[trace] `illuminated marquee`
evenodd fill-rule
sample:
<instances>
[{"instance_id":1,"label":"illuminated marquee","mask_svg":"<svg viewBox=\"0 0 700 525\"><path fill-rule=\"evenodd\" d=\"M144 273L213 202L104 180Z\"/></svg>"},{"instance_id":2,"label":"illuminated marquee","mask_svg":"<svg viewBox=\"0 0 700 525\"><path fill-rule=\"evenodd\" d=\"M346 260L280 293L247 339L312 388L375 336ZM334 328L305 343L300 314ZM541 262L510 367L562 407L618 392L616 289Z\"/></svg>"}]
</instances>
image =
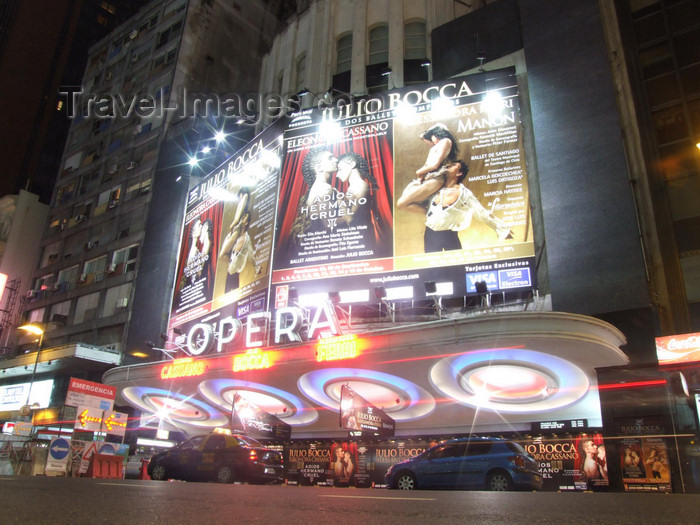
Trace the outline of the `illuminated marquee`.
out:
<instances>
[{"instance_id":1,"label":"illuminated marquee","mask_svg":"<svg viewBox=\"0 0 700 525\"><path fill-rule=\"evenodd\" d=\"M245 353L234 357L233 366L233 371L238 372L248 370L256 370L270 368L272 365L271 353L267 352L262 352L258 350L252 350Z\"/></svg>"},{"instance_id":2,"label":"illuminated marquee","mask_svg":"<svg viewBox=\"0 0 700 525\"><path fill-rule=\"evenodd\" d=\"M316 359L318 362L331 361L354 358L358 356L357 343L357 337L353 334L320 340L317 346Z\"/></svg>"},{"instance_id":3,"label":"illuminated marquee","mask_svg":"<svg viewBox=\"0 0 700 525\"><path fill-rule=\"evenodd\" d=\"M161 379L172 379L184 377L194 377L203 375L206 371L206 368L203 362L196 361L192 358L179 358L181 359L176 359L171 363L164 365L161 369Z\"/></svg>"},{"instance_id":4,"label":"illuminated marquee","mask_svg":"<svg viewBox=\"0 0 700 525\"><path fill-rule=\"evenodd\" d=\"M238 319L229 316L222 319L214 325L207 323L197 323L190 330L186 339L187 350L193 355L198 356L209 352L216 348L216 352L222 352L225 344L233 342L245 336L245 347L250 348L257 348L262 347L267 337L268 316L266 312L259 312L248 315L245 324ZM303 311L297 307L284 307L276 310L275 316L274 339L275 344L290 342L302 342L301 331L305 316ZM314 310L309 322L306 338L310 340L325 332L329 332L335 335L341 335L341 328L333 304L329 301L324 301ZM163 376L165 366L161 375L164 379L169 377Z\"/></svg>"}]
</instances>

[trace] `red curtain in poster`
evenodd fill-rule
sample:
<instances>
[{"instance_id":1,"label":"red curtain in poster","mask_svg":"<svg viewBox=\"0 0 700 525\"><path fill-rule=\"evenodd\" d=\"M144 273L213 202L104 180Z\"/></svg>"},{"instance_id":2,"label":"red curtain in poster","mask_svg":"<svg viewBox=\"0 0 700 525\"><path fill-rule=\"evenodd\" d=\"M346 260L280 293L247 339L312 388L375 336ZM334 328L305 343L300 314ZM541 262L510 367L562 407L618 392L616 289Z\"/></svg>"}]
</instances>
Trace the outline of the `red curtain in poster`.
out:
<instances>
[{"instance_id":1,"label":"red curtain in poster","mask_svg":"<svg viewBox=\"0 0 700 525\"><path fill-rule=\"evenodd\" d=\"M378 186L371 190L374 203L373 221L377 243L383 246L392 242L392 233L393 221L392 217L393 187L393 157L389 135L379 136L356 137L352 140L328 145L328 149L337 157L341 157L344 153L354 152L365 158ZM304 158L311 148L287 153L281 178L280 195L280 217L277 238L277 246L280 254L288 253L291 235L292 226L297 216L297 209L300 201L309 190L302 177L301 167ZM330 183L339 191L341 186L334 176ZM286 260L283 254L282 261Z\"/></svg>"}]
</instances>

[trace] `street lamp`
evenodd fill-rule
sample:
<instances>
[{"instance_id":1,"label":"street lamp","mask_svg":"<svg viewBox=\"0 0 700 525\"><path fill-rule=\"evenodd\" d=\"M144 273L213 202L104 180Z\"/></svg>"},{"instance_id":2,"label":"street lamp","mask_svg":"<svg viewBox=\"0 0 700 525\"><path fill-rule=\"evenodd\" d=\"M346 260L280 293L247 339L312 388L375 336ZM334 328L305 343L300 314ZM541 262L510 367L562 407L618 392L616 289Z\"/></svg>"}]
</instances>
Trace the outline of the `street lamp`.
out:
<instances>
[{"instance_id":1,"label":"street lamp","mask_svg":"<svg viewBox=\"0 0 700 525\"><path fill-rule=\"evenodd\" d=\"M23 330L29 333L39 336L37 352L33 369L29 388L25 405L29 405L30 397L35 377L40 354L42 347L43 342L44 330L40 327L34 324L29 324L18 327L18 329Z\"/></svg>"}]
</instances>

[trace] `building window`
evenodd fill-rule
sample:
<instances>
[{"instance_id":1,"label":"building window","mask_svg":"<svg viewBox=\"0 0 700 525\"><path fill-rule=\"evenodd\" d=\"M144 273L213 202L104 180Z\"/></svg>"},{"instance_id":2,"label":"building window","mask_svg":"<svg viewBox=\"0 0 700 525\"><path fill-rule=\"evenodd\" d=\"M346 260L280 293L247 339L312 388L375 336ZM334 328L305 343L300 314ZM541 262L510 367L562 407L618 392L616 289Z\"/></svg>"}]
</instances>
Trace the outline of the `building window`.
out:
<instances>
[{"instance_id":1,"label":"building window","mask_svg":"<svg viewBox=\"0 0 700 525\"><path fill-rule=\"evenodd\" d=\"M107 255L103 256L86 261L84 265L83 272L80 277L80 284L89 284L93 282L97 282L103 280L107 264Z\"/></svg>"},{"instance_id":2,"label":"building window","mask_svg":"<svg viewBox=\"0 0 700 525\"><path fill-rule=\"evenodd\" d=\"M77 283L79 272L79 267L80 266L76 265L69 268L59 271L57 283L54 287L56 292L64 292L74 288L76 281Z\"/></svg>"},{"instance_id":3,"label":"building window","mask_svg":"<svg viewBox=\"0 0 700 525\"><path fill-rule=\"evenodd\" d=\"M36 279L34 284L33 291L38 292L44 292L48 290L52 289L54 281L54 274L50 273L40 277Z\"/></svg>"},{"instance_id":4,"label":"building window","mask_svg":"<svg viewBox=\"0 0 700 525\"><path fill-rule=\"evenodd\" d=\"M43 251L41 260L39 268L42 268L56 261L58 258L61 247L61 242L59 241L46 246Z\"/></svg>"},{"instance_id":5,"label":"building window","mask_svg":"<svg viewBox=\"0 0 700 525\"><path fill-rule=\"evenodd\" d=\"M26 318L27 323L43 323L44 321L45 307L40 308L28 311Z\"/></svg>"},{"instance_id":6,"label":"building window","mask_svg":"<svg viewBox=\"0 0 700 525\"><path fill-rule=\"evenodd\" d=\"M121 193L121 185L119 185L100 193L94 215L98 216L104 213L108 209L114 208L118 205Z\"/></svg>"},{"instance_id":7,"label":"building window","mask_svg":"<svg viewBox=\"0 0 700 525\"><path fill-rule=\"evenodd\" d=\"M180 20L159 34L157 42L156 49L162 47L172 39L179 35L182 24L182 20Z\"/></svg>"},{"instance_id":8,"label":"building window","mask_svg":"<svg viewBox=\"0 0 700 525\"><path fill-rule=\"evenodd\" d=\"M56 207L64 204L72 199L74 195L75 185L76 185L75 181L71 181L71 182L63 186L59 187L56 198Z\"/></svg>"},{"instance_id":9,"label":"building window","mask_svg":"<svg viewBox=\"0 0 700 525\"><path fill-rule=\"evenodd\" d=\"M350 71L352 59L352 33L351 33L341 37L337 40L336 74Z\"/></svg>"},{"instance_id":10,"label":"building window","mask_svg":"<svg viewBox=\"0 0 700 525\"><path fill-rule=\"evenodd\" d=\"M93 200L89 200L74 206L72 210L72 218L75 223L79 223L83 222L89 218L92 208Z\"/></svg>"},{"instance_id":11,"label":"building window","mask_svg":"<svg viewBox=\"0 0 700 525\"><path fill-rule=\"evenodd\" d=\"M97 312L100 293L96 292L78 298L73 322L76 324L94 319L97 317Z\"/></svg>"},{"instance_id":12,"label":"building window","mask_svg":"<svg viewBox=\"0 0 700 525\"><path fill-rule=\"evenodd\" d=\"M125 200L129 200L138 196L147 194L150 191L151 179L150 173L146 175L135 177L129 180L125 194Z\"/></svg>"},{"instance_id":13,"label":"building window","mask_svg":"<svg viewBox=\"0 0 700 525\"><path fill-rule=\"evenodd\" d=\"M63 325L67 324L68 317L70 312L71 302L70 300L52 305L50 312L49 321Z\"/></svg>"},{"instance_id":14,"label":"building window","mask_svg":"<svg viewBox=\"0 0 700 525\"><path fill-rule=\"evenodd\" d=\"M138 254L138 243L116 251L115 251L113 255L110 267L116 274L119 269L123 272L135 271L136 267L136 262Z\"/></svg>"},{"instance_id":15,"label":"building window","mask_svg":"<svg viewBox=\"0 0 700 525\"><path fill-rule=\"evenodd\" d=\"M122 285L108 289L106 295L102 313L102 317L110 316L121 311L127 307L131 291L131 283L126 283Z\"/></svg>"},{"instance_id":16,"label":"building window","mask_svg":"<svg viewBox=\"0 0 700 525\"><path fill-rule=\"evenodd\" d=\"M373 64L388 63L388 46L389 32L388 25L380 25L370 30L369 35L369 55L368 64L372 65Z\"/></svg>"},{"instance_id":17,"label":"building window","mask_svg":"<svg viewBox=\"0 0 700 525\"><path fill-rule=\"evenodd\" d=\"M154 61L154 70L160 67L164 67L172 63L175 59L177 52L177 47L168 52L161 55L157 57Z\"/></svg>"},{"instance_id":18,"label":"building window","mask_svg":"<svg viewBox=\"0 0 700 525\"><path fill-rule=\"evenodd\" d=\"M424 22L409 22L404 29L404 59L424 59L427 57L426 48L426 28Z\"/></svg>"}]
</instances>

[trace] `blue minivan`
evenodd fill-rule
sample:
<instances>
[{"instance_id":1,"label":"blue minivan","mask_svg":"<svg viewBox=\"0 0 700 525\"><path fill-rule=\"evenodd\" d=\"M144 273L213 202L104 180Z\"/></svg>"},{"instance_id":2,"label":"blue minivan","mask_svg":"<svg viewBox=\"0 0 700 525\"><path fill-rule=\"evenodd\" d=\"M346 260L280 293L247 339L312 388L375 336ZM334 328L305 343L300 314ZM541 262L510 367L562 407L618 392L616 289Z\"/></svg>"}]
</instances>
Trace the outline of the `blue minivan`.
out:
<instances>
[{"instance_id":1,"label":"blue minivan","mask_svg":"<svg viewBox=\"0 0 700 525\"><path fill-rule=\"evenodd\" d=\"M387 487L404 490L411 490L419 488L443 489L468 488L501 491L517 489L538 490L542 488L542 478L538 471L537 462L518 444L509 440L494 438L461 438L447 441L437 445L412 458L393 465L387 470L386 479Z\"/></svg>"}]
</instances>

